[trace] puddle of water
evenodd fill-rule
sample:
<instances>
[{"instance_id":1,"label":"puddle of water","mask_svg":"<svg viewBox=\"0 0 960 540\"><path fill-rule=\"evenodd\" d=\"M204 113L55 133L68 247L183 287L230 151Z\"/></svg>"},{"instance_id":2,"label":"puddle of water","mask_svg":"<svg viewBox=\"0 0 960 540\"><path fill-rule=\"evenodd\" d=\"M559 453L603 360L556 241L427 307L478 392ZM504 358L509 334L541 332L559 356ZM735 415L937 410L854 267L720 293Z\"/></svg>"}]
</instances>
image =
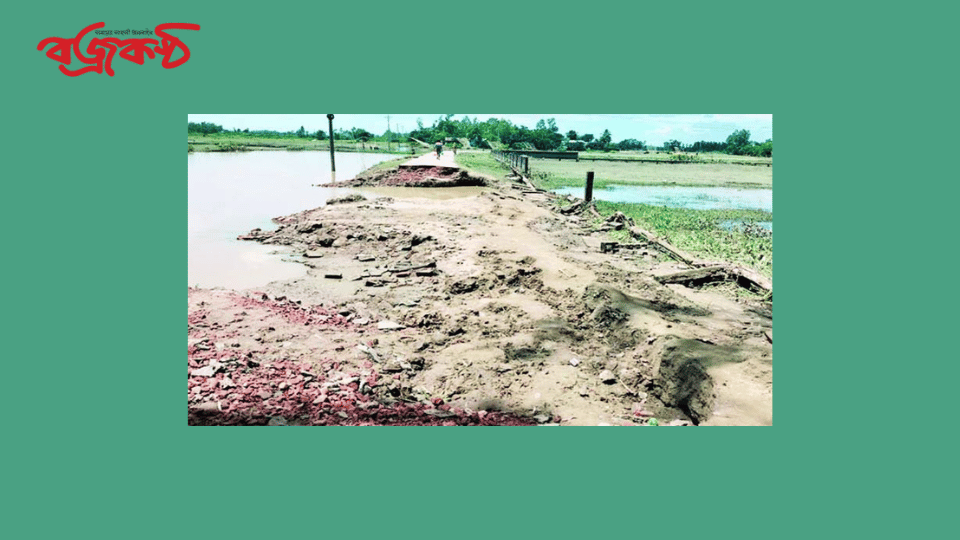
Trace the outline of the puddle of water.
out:
<instances>
[{"instance_id":1,"label":"puddle of water","mask_svg":"<svg viewBox=\"0 0 960 540\"><path fill-rule=\"evenodd\" d=\"M357 188L360 192L369 197L414 198L419 198L435 200L446 200L479 196L485 188L476 186L458 186L456 187L372 187Z\"/></svg>"},{"instance_id":2,"label":"puddle of water","mask_svg":"<svg viewBox=\"0 0 960 540\"><path fill-rule=\"evenodd\" d=\"M717 209L757 209L772 212L772 189L747 189L712 187L660 186L611 186L603 189L595 189L592 196L596 199L611 202L636 203L677 208L685 208L702 210ZM584 196L584 188L561 188L553 191L562 195L570 195L581 198Z\"/></svg>"},{"instance_id":3,"label":"puddle of water","mask_svg":"<svg viewBox=\"0 0 960 540\"><path fill-rule=\"evenodd\" d=\"M188 284L204 287L221 287L240 289L262 286L272 281L296 278L305 275L306 269L302 265L283 261L275 252L287 253L276 246L263 245L248 241L237 241L236 237L253 229L273 230L277 227L270 219L324 205L327 199L357 192L353 189L318 187L312 185L331 182L329 152L253 152L241 153L188 153ZM350 178L375 164L396 157L388 154L336 153L335 157L338 179Z\"/></svg>"},{"instance_id":4,"label":"puddle of water","mask_svg":"<svg viewBox=\"0 0 960 540\"><path fill-rule=\"evenodd\" d=\"M730 231L737 229L742 228L744 222L740 220L726 220L719 223L719 227L725 230ZM753 222L758 226L772 232L773 225L773 221L758 221L760 222Z\"/></svg>"}]
</instances>

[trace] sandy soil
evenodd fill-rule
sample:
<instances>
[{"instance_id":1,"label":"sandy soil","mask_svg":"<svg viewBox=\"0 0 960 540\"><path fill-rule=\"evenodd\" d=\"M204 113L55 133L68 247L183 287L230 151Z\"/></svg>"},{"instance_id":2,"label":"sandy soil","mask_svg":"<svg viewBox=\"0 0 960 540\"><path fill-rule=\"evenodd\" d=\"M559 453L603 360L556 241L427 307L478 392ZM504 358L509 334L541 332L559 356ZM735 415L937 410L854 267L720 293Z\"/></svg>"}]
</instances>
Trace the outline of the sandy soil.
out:
<instances>
[{"instance_id":1,"label":"sandy soil","mask_svg":"<svg viewBox=\"0 0 960 540\"><path fill-rule=\"evenodd\" d=\"M600 254L605 232L591 232L589 216L559 214L548 196L511 183L486 181L487 187L433 188L439 199L418 188L415 197L381 197L330 205L277 219L276 232L251 231L247 239L294 248L309 268L306 278L272 284L258 291L188 289L188 419L191 424L647 425L653 418L661 425L772 425L772 304L738 298L728 291L659 284L653 276L685 269L651 248ZM393 176L380 174L352 185L398 185ZM442 194L446 189L464 190L457 199ZM445 176L431 171L431 184Z\"/></svg>"}]
</instances>

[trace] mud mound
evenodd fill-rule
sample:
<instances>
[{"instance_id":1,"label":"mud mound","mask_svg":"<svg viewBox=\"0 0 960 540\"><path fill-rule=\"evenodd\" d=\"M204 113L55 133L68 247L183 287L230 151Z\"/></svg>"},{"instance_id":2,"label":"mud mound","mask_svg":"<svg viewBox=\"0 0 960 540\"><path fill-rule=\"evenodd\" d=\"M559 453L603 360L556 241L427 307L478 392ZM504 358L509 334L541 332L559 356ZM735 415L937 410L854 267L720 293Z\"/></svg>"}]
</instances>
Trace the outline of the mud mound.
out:
<instances>
[{"instance_id":1,"label":"mud mound","mask_svg":"<svg viewBox=\"0 0 960 540\"><path fill-rule=\"evenodd\" d=\"M342 204L367 200L365 196L358 194L352 194L341 197L328 199L326 202L326 205ZM310 231L304 231L298 229L298 232L312 232Z\"/></svg>"},{"instance_id":2,"label":"mud mound","mask_svg":"<svg viewBox=\"0 0 960 540\"><path fill-rule=\"evenodd\" d=\"M387 186L414 187L446 187L469 186L484 186L488 183L482 178L472 176L464 170L447 167L405 167L371 174L366 176L362 175L355 178L326 186L347 187L364 187Z\"/></svg>"},{"instance_id":3,"label":"mud mound","mask_svg":"<svg viewBox=\"0 0 960 540\"><path fill-rule=\"evenodd\" d=\"M600 326L607 327L612 327L621 325L628 319L629 315L627 310L630 303L627 296L613 288L608 286L593 284L588 287L583 295L584 304L591 312L590 319Z\"/></svg>"},{"instance_id":4,"label":"mud mound","mask_svg":"<svg viewBox=\"0 0 960 540\"><path fill-rule=\"evenodd\" d=\"M659 291L650 291L650 298L643 298L627 295L618 289L611 286L595 283L587 288L584 293L583 298L585 305L594 313L590 316L600 324L618 325L624 322L630 314L638 310L649 310L654 311L671 320L676 320L680 317L702 317L711 315L710 310L691 304L672 294L666 289Z\"/></svg>"},{"instance_id":5,"label":"mud mound","mask_svg":"<svg viewBox=\"0 0 960 540\"><path fill-rule=\"evenodd\" d=\"M678 408L687 414L698 424L708 418L712 412L714 400L714 381L707 371L709 367L726 362L742 362L741 356L733 349L694 339L682 339L671 337L664 344L661 352L653 389L653 393L666 405Z\"/></svg>"}]
</instances>

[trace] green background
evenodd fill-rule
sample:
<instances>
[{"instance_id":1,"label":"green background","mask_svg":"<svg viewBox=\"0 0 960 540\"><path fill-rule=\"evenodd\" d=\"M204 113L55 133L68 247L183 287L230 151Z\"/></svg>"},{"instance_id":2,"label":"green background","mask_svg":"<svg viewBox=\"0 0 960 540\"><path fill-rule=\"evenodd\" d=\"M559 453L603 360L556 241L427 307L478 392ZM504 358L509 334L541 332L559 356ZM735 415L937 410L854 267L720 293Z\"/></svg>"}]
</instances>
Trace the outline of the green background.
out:
<instances>
[{"instance_id":1,"label":"green background","mask_svg":"<svg viewBox=\"0 0 960 540\"><path fill-rule=\"evenodd\" d=\"M862 394L895 391L886 377L900 346L889 340L895 328L870 290L881 278L858 282L849 267L877 254L882 242L863 223L879 199L872 193L869 208L847 206L860 192L860 176L848 176L849 154L825 151L825 127L881 130L856 77L879 78L879 62L858 56L875 31L857 24L853 9L801 4L769 10L768 5L514 2L202 3L174 1L148 6L106 1L94 6L16 6L3 39L7 53L6 162L7 299L6 352L7 489L17 504L7 509L18 538L86 535L113 538L332 536L463 537L735 536L742 537L899 535L924 529L935 507L884 497L893 484L909 488L925 473L906 472L885 458L898 442L882 428L905 413ZM658 429L538 429L333 428L284 430L187 428L183 394L187 200L185 126L187 113L437 113L472 110L499 113L773 113L776 133L777 303L774 428ZM35 45L48 36L69 37L98 20L110 28L151 28L163 22L196 22L200 32L178 31L193 56L177 69L163 70L157 58L141 66L117 59L115 75L63 76ZM879 176L892 165L868 164L858 174Z\"/></svg>"}]
</instances>

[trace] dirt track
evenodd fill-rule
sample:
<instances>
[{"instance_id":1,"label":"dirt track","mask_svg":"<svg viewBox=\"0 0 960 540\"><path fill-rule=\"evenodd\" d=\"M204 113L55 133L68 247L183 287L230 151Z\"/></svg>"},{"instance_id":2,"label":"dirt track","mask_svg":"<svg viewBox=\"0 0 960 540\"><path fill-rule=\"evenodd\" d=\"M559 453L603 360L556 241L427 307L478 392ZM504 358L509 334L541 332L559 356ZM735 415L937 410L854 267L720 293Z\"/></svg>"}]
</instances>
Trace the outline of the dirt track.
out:
<instances>
[{"instance_id":1,"label":"dirt track","mask_svg":"<svg viewBox=\"0 0 960 540\"><path fill-rule=\"evenodd\" d=\"M277 219L277 231L253 231L247 238L295 249L310 269L305 279L274 283L258 291L188 290L188 400L191 424L483 424L640 425L655 417L660 424L772 425L772 306L719 291L658 284L654 276L684 269L651 249L599 253L607 233L590 231L589 217L556 213L549 197L503 181L484 187L433 188L463 195L458 198L378 198L330 205ZM390 174L359 182L395 185Z\"/></svg>"}]
</instances>

